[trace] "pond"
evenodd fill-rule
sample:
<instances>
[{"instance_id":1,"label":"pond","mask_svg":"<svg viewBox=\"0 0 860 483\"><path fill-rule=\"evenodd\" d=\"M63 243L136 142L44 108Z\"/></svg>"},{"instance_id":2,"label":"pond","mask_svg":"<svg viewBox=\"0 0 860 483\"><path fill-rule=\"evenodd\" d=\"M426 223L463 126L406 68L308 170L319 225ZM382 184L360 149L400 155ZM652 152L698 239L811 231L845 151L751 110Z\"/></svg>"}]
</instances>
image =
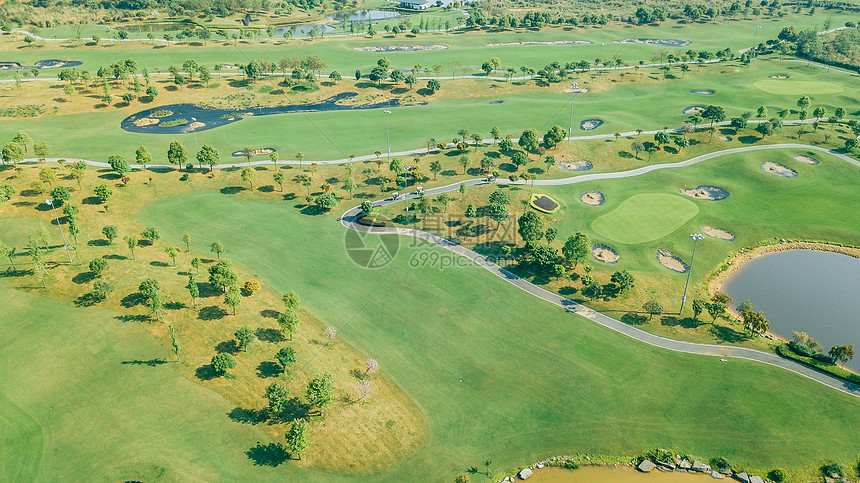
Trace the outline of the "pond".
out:
<instances>
[{"instance_id":1,"label":"pond","mask_svg":"<svg viewBox=\"0 0 860 483\"><path fill-rule=\"evenodd\" d=\"M319 27L320 31L324 34L337 31L349 31L350 23L356 23L356 31L366 31L368 27L368 22L374 22L381 20L402 16L404 14L394 11L372 10L356 10L358 11L339 12L325 17L330 21L329 23L309 24L304 24L286 27L279 27L275 28L275 36L282 36L289 30L293 31L293 36L306 36L315 26Z\"/></svg>"},{"instance_id":2,"label":"pond","mask_svg":"<svg viewBox=\"0 0 860 483\"><path fill-rule=\"evenodd\" d=\"M608 483L704 483L714 480L709 476L701 473L671 472L663 472L655 470L649 473L643 473L628 467L621 468L598 467L582 467L575 470L571 470L556 468L546 468L535 470L534 475L527 481L537 483L591 483L595 482Z\"/></svg>"},{"instance_id":3,"label":"pond","mask_svg":"<svg viewBox=\"0 0 860 483\"><path fill-rule=\"evenodd\" d=\"M856 315L856 304L860 297L860 259L836 253L810 250L788 250L764 255L747 262L723 284L723 290L736 300L735 305L747 299L756 304L756 310L762 311L770 322L770 331L790 340L792 331L803 331L820 342L827 352L832 345L852 344L860 350L860 323ZM860 370L860 357L845 364L854 370Z\"/></svg>"}]
</instances>

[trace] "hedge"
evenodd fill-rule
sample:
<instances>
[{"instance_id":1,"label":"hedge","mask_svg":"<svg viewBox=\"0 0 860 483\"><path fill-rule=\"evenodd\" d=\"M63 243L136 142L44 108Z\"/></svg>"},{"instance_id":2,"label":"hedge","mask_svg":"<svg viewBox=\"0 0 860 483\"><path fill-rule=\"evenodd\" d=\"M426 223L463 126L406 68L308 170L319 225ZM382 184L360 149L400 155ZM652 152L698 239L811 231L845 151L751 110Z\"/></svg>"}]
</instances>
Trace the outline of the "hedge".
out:
<instances>
[{"instance_id":1,"label":"hedge","mask_svg":"<svg viewBox=\"0 0 860 483\"><path fill-rule=\"evenodd\" d=\"M788 344L782 344L776 347L776 352L781 356L799 362L836 377L856 384L860 384L860 375L838 366L820 361L814 358L801 356L793 351Z\"/></svg>"}]
</instances>

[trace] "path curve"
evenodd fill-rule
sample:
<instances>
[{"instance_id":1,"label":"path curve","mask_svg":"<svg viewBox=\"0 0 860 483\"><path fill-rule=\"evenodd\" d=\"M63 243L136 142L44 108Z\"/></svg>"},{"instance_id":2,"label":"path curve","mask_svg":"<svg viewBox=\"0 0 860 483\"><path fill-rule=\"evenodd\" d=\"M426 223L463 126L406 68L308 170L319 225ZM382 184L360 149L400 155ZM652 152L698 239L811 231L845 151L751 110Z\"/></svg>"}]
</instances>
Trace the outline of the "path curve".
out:
<instances>
[{"instance_id":1,"label":"path curve","mask_svg":"<svg viewBox=\"0 0 860 483\"><path fill-rule=\"evenodd\" d=\"M339 220L346 229L368 233L411 236L435 245L467 258L476 264L521 290L573 313L580 315L602 326L644 343L664 349L692 354L746 359L782 368L852 396L860 398L860 385L845 381L795 361L770 353L748 348L688 342L662 337L629 325L529 282L496 264L492 259L433 234L415 229L395 227L369 227L356 223L361 207L353 207L345 212ZM627 171L586 175L554 180L534 181L539 185L563 185L603 179L617 179L637 176L657 170L688 166L721 156L744 152L775 149L806 149L827 153L859 167L860 162L841 153L817 146L787 143L764 146L753 146L728 149L695 157L679 163L652 165ZM425 190L425 195L434 195L459 189L460 183L455 183L446 186ZM389 198L373 202L373 206L382 206L402 201L406 198L402 196L393 200ZM466 180L466 185L490 184L484 179ZM500 184L511 184L510 180L496 180ZM418 198L415 192L405 195L411 198Z\"/></svg>"}]
</instances>

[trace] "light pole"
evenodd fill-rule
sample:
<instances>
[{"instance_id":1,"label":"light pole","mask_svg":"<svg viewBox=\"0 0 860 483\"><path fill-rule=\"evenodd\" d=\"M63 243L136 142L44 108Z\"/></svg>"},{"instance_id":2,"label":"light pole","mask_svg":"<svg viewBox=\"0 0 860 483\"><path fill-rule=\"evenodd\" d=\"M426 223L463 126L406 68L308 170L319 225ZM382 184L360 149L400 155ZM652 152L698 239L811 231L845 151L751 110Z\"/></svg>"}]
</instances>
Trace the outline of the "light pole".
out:
<instances>
[{"instance_id":1,"label":"light pole","mask_svg":"<svg viewBox=\"0 0 860 483\"><path fill-rule=\"evenodd\" d=\"M578 83L574 82L572 84L571 82L572 90L571 108L570 112L569 133L569 138L572 138L572 128L573 112L575 96L577 93L578 87Z\"/></svg>"},{"instance_id":2,"label":"light pole","mask_svg":"<svg viewBox=\"0 0 860 483\"><path fill-rule=\"evenodd\" d=\"M55 215L55 220L56 218L58 228L61 234L65 250L67 253L70 265L72 261L71 257L66 241L63 231L61 227L57 212L52 199L46 199L45 202L47 205L51 206Z\"/></svg>"},{"instance_id":3,"label":"light pole","mask_svg":"<svg viewBox=\"0 0 860 483\"><path fill-rule=\"evenodd\" d=\"M753 46L750 50L750 56L748 65L748 69L752 67L751 66L753 55L756 51L757 47L757 36L758 32L762 27L760 26L756 26L756 30L754 35L754 39Z\"/></svg>"},{"instance_id":4,"label":"light pole","mask_svg":"<svg viewBox=\"0 0 860 483\"><path fill-rule=\"evenodd\" d=\"M405 190L404 196L405 204L406 205L405 210L408 219L408 173L412 166L408 165L403 166L405 186L404 188Z\"/></svg>"},{"instance_id":5,"label":"light pole","mask_svg":"<svg viewBox=\"0 0 860 483\"><path fill-rule=\"evenodd\" d=\"M600 47L597 65L597 73L596 78L600 79L599 78L599 75L601 70L600 65L603 61L602 57L602 53L603 47L606 43L601 43L601 47Z\"/></svg>"},{"instance_id":6,"label":"light pole","mask_svg":"<svg viewBox=\"0 0 860 483\"><path fill-rule=\"evenodd\" d=\"M389 110L385 110L383 111L386 115L386 131L387 135L388 157L388 161L390 165L391 159L390 136L389 125L389 116L392 112Z\"/></svg>"},{"instance_id":7,"label":"light pole","mask_svg":"<svg viewBox=\"0 0 860 483\"><path fill-rule=\"evenodd\" d=\"M697 243L699 240L704 239L704 235L697 233L690 235L690 238L694 240L694 246L693 251L691 257L691 262L688 271L684 292L681 303L681 307L679 311L679 315L682 313L684 304L686 300L686 296L691 274Z\"/></svg>"},{"instance_id":8,"label":"light pole","mask_svg":"<svg viewBox=\"0 0 860 483\"><path fill-rule=\"evenodd\" d=\"M192 130L194 134L195 142L195 146L197 151L199 151L199 147L196 136L196 127L193 127ZM196 118L192 117L191 118L192 122L196 122Z\"/></svg>"}]
</instances>

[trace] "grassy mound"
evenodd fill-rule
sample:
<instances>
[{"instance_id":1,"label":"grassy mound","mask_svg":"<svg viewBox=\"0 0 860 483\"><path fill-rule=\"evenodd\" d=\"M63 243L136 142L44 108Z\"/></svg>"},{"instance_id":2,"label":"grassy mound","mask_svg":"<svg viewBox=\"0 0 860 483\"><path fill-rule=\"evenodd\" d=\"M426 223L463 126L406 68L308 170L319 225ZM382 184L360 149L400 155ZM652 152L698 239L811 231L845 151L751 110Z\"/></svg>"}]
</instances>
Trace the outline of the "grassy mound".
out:
<instances>
[{"instance_id":1,"label":"grassy mound","mask_svg":"<svg viewBox=\"0 0 860 483\"><path fill-rule=\"evenodd\" d=\"M643 243L661 238L673 232L698 213L698 207L694 202L674 195L654 193L646 193L632 196L623 202L611 212L599 217L592 222L592 229L603 237L619 242L627 244Z\"/></svg>"}]
</instances>

